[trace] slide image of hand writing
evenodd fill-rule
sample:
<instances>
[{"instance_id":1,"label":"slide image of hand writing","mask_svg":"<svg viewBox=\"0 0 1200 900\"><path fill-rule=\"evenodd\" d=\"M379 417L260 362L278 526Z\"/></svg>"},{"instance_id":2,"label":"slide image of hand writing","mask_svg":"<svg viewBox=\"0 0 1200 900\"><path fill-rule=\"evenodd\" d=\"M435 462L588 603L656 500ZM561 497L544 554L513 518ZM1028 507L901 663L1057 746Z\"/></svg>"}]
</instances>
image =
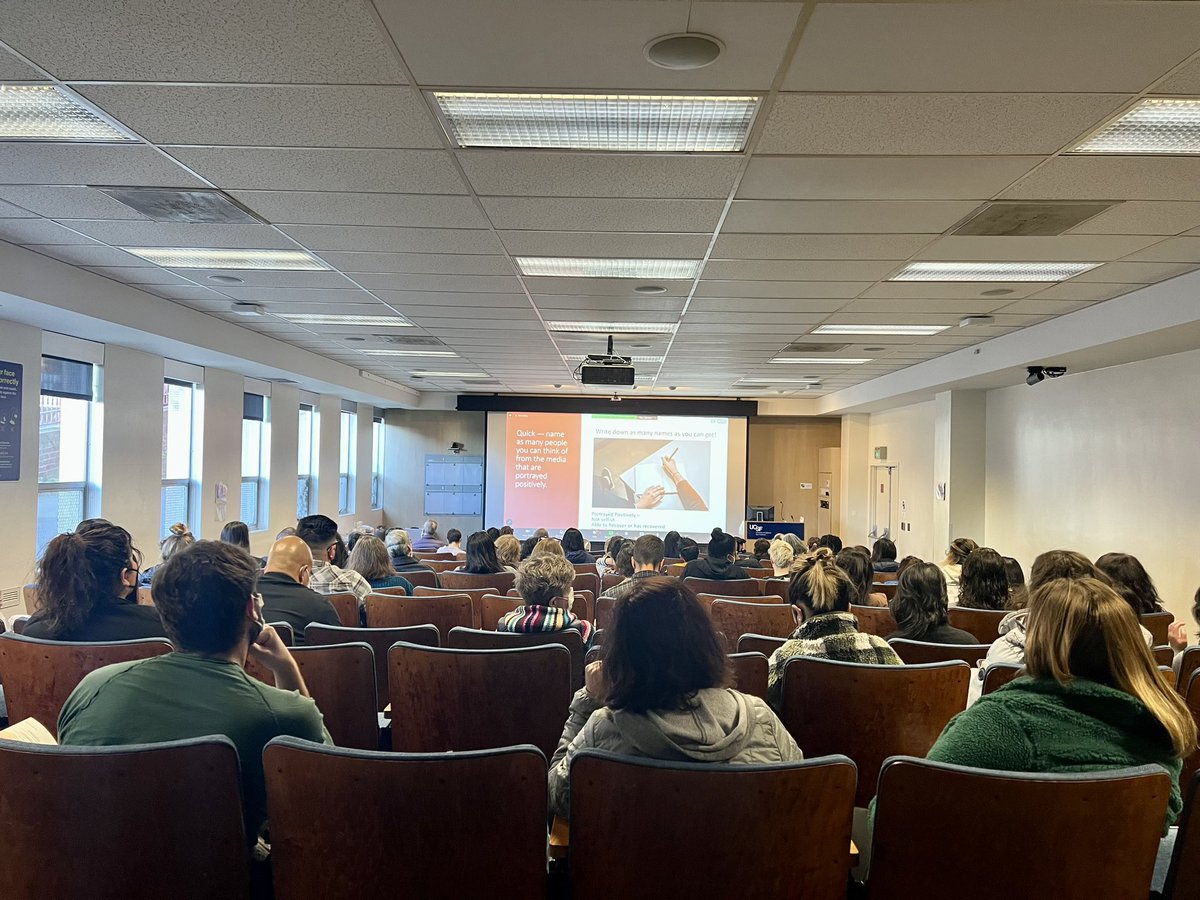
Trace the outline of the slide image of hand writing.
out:
<instances>
[{"instance_id":1,"label":"slide image of hand writing","mask_svg":"<svg viewBox=\"0 0 1200 900\"><path fill-rule=\"evenodd\" d=\"M625 508L679 510L707 510L709 506L710 484L711 443L706 441L649 439L643 438L596 438L594 442L592 503L595 508Z\"/></svg>"}]
</instances>

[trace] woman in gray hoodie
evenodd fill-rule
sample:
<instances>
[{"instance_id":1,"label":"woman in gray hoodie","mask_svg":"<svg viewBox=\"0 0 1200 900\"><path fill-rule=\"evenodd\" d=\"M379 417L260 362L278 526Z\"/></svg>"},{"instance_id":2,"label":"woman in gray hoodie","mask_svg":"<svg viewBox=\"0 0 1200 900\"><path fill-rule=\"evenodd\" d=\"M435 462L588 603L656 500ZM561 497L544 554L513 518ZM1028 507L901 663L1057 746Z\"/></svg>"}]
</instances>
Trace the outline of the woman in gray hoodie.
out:
<instances>
[{"instance_id":1,"label":"woman in gray hoodie","mask_svg":"<svg viewBox=\"0 0 1200 900\"><path fill-rule=\"evenodd\" d=\"M652 577L638 580L632 590L617 602L607 635L605 660L588 667L585 687L576 694L549 772L550 807L556 815L566 816L569 803L570 762L577 750L591 748L658 760L734 764L777 763L803 760L803 753L765 701L729 688L730 665L709 618L692 591L676 578Z\"/></svg>"}]
</instances>

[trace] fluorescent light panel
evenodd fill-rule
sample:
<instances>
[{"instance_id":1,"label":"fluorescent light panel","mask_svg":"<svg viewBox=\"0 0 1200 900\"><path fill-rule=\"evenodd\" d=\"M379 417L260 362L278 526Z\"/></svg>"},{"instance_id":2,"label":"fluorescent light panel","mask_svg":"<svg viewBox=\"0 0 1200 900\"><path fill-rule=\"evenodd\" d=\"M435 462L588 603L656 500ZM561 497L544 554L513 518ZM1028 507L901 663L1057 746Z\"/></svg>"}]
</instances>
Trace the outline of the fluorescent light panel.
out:
<instances>
[{"instance_id":1,"label":"fluorescent light panel","mask_svg":"<svg viewBox=\"0 0 1200 900\"><path fill-rule=\"evenodd\" d=\"M125 251L158 265L171 268L281 270L329 270L329 266L306 251L297 250L244 249L179 248L161 247L121 247Z\"/></svg>"},{"instance_id":2,"label":"fluorescent light panel","mask_svg":"<svg viewBox=\"0 0 1200 900\"><path fill-rule=\"evenodd\" d=\"M451 358L459 356L456 352L448 350L402 350L380 349L366 349L359 351L367 355L393 357L434 357Z\"/></svg>"},{"instance_id":3,"label":"fluorescent light panel","mask_svg":"<svg viewBox=\"0 0 1200 900\"><path fill-rule=\"evenodd\" d=\"M677 327L676 323L657 323L635 322L624 323L616 322L554 321L550 321L545 324L549 331L563 333L636 334L672 334Z\"/></svg>"},{"instance_id":4,"label":"fluorescent light panel","mask_svg":"<svg viewBox=\"0 0 1200 900\"><path fill-rule=\"evenodd\" d=\"M630 359L633 364L643 363L644 364L659 363L663 361L663 356L634 356L625 358ZM576 363L583 362L588 358L584 355L565 355L565 360L569 362L574 362Z\"/></svg>"},{"instance_id":5,"label":"fluorescent light panel","mask_svg":"<svg viewBox=\"0 0 1200 900\"><path fill-rule=\"evenodd\" d=\"M943 325L848 325L829 324L819 326L813 330L812 334L833 335L890 335L921 336L934 335L946 330L951 326Z\"/></svg>"},{"instance_id":6,"label":"fluorescent light panel","mask_svg":"<svg viewBox=\"0 0 1200 900\"><path fill-rule=\"evenodd\" d=\"M61 87L50 85L22 85L0 84L0 140L63 141L88 142L128 142L136 140L132 135L116 127L84 106Z\"/></svg>"},{"instance_id":7,"label":"fluorescent light panel","mask_svg":"<svg viewBox=\"0 0 1200 900\"><path fill-rule=\"evenodd\" d=\"M1200 98L1144 98L1136 103L1133 107L1104 126L1072 151L1078 153L1155 154L1200 154Z\"/></svg>"},{"instance_id":8,"label":"fluorescent light panel","mask_svg":"<svg viewBox=\"0 0 1200 900\"><path fill-rule=\"evenodd\" d=\"M756 97L734 96L512 93L436 91L432 95L439 106L451 138L460 147L546 148L581 150L653 152L737 152L743 150L760 100Z\"/></svg>"},{"instance_id":9,"label":"fluorescent light panel","mask_svg":"<svg viewBox=\"0 0 1200 900\"><path fill-rule=\"evenodd\" d=\"M741 384L767 385L780 384L804 384L815 385L821 383L821 379L815 376L810 378L792 378L758 377L746 377L741 378L741 379L736 383Z\"/></svg>"},{"instance_id":10,"label":"fluorescent light panel","mask_svg":"<svg viewBox=\"0 0 1200 900\"><path fill-rule=\"evenodd\" d=\"M854 365L863 364L873 360L866 358L824 358L802 357L777 357L769 361L775 364L832 365Z\"/></svg>"},{"instance_id":11,"label":"fluorescent light panel","mask_svg":"<svg viewBox=\"0 0 1200 900\"><path fill-rule=\"evenodd\" d=\"M346 315L326 314L278 313L280 317L296 324L307 325L354 325L388 327L412 327L412 323L398 316Z\"/></svg>"},{"instance_id":12,"label":"fluorescent light panel","mask_svg":"<svg viewBox=\"0 0 1200 900\"><path fill-rule=\"evenodd\" d=\"M1057 282L1065 280L1097 267L1101 263L1093 262L911 262L890 281L952 282Z\"/></svg>"},{"instance_id":13,"label":"fluorescent light panel","mask_svg":"<svg viewBox=\"0 0 1200 900\"><path fill-rule=\"evenodd\" d=\"M515 260L522 274L530 276L613 278L693 279L701 265L698 260L611 258L547 257L516 256Z\"/></svg>"},{"instance_id":14,"label":"fluorescent light panel","mask_svg":"<svg viewBox=\"0 0 1200 900\"><path fill-rule=\"evenodd\" d=\"M454 372L450 371L435 371L416 370L409 372L409 375L430 378L484 379L488 379L492 377L485 373Z\"/></svg>"}]
</instances>

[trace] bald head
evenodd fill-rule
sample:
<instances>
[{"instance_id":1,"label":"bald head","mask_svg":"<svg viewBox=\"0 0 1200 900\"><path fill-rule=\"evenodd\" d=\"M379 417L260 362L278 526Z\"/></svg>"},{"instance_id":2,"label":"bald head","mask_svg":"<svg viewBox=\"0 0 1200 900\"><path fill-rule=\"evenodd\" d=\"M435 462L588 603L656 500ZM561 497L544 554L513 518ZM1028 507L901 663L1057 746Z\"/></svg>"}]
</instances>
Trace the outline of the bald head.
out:
<instances>
[{"instance_id":1,"label":"bald head","mask_svg":"<svg viewBox=\"0 0 1200 900\"><path fill-rule=\"evenodd\" d=\"M301 584L307 586L313 565L313 556L308 544L297 536L288 536L276 541L271 548L264 571L286 574Z\"/></svg>"}]
</instances>

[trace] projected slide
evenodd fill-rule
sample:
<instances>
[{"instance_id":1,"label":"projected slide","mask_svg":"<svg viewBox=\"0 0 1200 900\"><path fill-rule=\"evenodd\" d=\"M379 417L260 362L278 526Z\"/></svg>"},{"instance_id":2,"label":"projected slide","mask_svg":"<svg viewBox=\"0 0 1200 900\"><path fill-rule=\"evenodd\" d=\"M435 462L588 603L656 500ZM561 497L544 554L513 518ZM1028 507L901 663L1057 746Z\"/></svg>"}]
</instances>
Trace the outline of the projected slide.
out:
<instances>
[{"instance_id":1,"label":"projected slide","mask_svg":"<svg viewBox=\"0 0 1200 900\"><path fill-rule=\"evenodd\" d=\"M495 443L500 422L489 422L487 516L494 521L498 515L520 533L542 526L554 531L574 526L595 540L614 532L623 534L679 532L704 537L717 525L725 527L730 503L730 419L721 418L541 413L508 413L503 415L503 452ZM737 420L742 432L740 466L744 466L744 420ZM735 493L744 496L744 479L739 479Z\"/></svg>"}]
</instances>

